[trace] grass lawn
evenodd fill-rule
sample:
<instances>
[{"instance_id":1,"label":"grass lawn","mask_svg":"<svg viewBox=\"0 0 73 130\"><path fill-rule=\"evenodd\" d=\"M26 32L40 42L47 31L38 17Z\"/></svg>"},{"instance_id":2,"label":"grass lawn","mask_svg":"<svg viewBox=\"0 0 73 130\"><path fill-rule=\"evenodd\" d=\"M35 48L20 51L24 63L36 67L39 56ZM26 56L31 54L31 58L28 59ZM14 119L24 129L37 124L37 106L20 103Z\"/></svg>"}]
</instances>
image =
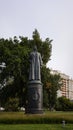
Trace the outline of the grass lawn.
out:
<instances>
[{"instance_id":1,"label":"grass lawn","mask_svg":"<svg viewBox=\"0 0 73 130\"><path fill-rule=\"evenodd\" d=\"M28 124L20 125L22 124L16 125L4 125L0 124L0 130L73 130L73 124L66 124L66 126L64 127L62 127L62 124Z\"/></svg>"}]
</instances>

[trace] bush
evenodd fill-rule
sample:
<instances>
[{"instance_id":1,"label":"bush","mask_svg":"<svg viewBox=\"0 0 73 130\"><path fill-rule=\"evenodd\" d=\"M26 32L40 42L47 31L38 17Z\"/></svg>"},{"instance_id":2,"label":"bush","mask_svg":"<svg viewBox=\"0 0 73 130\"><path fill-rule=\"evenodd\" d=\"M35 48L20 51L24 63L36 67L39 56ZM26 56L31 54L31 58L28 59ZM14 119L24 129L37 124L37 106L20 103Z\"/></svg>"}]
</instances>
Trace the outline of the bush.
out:
<instances>
[{"instance_id":1,"label":"bush","mask_svg":"<svg viewBox=\"0 0 73 130\"><path fill-rule=\"evenodd\" d=\"M24 112L0 112L0 124L59 124L60 123L61 124L64 119L66 123L72 123L73 125L73 112L51 112L47 111L43 114L24 114Z\"/></svg>"},{"instance_id":2,"label":"bush","mask_svg":"<svg viewBox=\"0 0 73 130\"><path fill-rule=\"evenodd\" d=\"M18 111L19 101L19 99L17 98L8 98L10 99L6 102L5 107L5 111Z\"/></svg>"},{"instance_id":3,"label":"bush","mask_svg":"<svg viewBox=\"0 0 73 130\"><path fill-rule=\"evenodd\" d=\"M55 109L59 111L73 111L73 102L72 102L68 99L64 97L59 97L61 98L58 98Z\"/></svg>"}]
</instances>

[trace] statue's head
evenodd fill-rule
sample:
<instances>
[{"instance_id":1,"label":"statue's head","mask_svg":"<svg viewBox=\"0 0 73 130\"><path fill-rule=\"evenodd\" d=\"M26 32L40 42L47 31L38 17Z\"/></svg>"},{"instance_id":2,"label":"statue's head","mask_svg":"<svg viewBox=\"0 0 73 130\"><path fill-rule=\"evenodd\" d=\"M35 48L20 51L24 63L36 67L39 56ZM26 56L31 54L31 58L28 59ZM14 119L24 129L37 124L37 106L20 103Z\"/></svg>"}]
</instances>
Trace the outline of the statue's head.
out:
<instances>
[{"instance_id":1,"label":"statue's head","mask_svg":"<svg viewBox=\"0 0 73 130\"><path fill-rule=\"evenodd\" d=\"M34 51L37 51L37 46L35 45L34 47Z\"/></svg>"}]
</instances>

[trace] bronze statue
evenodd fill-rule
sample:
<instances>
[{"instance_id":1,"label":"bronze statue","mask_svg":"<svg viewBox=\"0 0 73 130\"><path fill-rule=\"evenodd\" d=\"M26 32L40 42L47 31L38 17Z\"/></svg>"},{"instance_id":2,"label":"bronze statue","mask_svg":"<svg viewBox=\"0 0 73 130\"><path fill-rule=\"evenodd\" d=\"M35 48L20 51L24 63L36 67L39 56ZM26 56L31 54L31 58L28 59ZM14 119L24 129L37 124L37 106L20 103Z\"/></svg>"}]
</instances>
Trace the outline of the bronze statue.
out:
<instances>
[{"instance_id":1,"label":"bronze statue","mask_svg":"<svg viewBox=\"0 0 73 130\"><path fill-rule=\"evenodd\" d=\"M30 59L29 57L30 63L30 67L29 76L29 80L41 80L41 76L40 71L42 64L42 59L40 54L37 50L37 48L38 47L34 46L34 50L30 53Z\"/></svg>"},{"instance_id":2,"label":"bronze statue","mask_svg":"<svg viewBox=\"0 0 73 130\"><path fill-rule=\"evenodd\" d=\"M42 59L40 54L37 50L37 48L38 47L34 46L34 50L30 53L29 57L30 63L29 79L27 93L27 101L28 101L26 109L26 113L41 114L43 113L43 92L41 78L41 71L40 73L42 64Z\"/></svg>"}]
</instances>

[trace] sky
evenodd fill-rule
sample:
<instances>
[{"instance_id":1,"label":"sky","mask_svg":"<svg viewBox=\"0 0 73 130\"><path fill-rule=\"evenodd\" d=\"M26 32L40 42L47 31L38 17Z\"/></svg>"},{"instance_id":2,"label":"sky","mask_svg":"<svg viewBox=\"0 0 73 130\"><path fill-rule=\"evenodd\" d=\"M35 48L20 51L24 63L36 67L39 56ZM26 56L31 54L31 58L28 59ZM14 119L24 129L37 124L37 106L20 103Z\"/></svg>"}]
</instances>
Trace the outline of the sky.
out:
<instances>
[{"instance_id":1,"label":"sky","mask_svg":"<svg viewBox=\"0 0 73 130\"><path fill-rule=\"evenodd\" d=\"M53 39L52 46L52 52L51 59L47 64L48 67L54 69L54 70L58 70L65 74L70 76L73 80L73 58L72 60L73 52L73 0L0 0L0 38L12 38L15 36L19 37L20 36L28 37L29 39L32 38L32 34L35 29L36 28L40 34L40 37L44 40L47 38Z\"/></svg>"}]
</instances>

